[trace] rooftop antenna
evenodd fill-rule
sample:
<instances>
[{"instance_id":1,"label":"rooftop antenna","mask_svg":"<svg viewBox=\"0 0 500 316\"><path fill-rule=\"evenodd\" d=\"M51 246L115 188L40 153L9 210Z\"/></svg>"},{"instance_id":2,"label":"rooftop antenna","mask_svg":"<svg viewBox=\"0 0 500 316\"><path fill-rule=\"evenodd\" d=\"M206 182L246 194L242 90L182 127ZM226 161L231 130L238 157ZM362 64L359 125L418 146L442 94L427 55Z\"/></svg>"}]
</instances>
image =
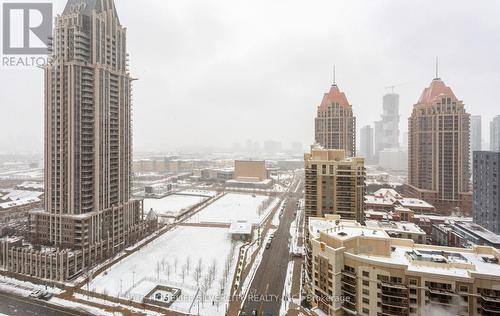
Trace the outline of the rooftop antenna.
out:
<instances>
[{"instance_id":1,"label":"rooftop antenna","mask_svg":"<svg viewBox=\"0 0 500 316\"><path fill-rule=\"evenodd\" d=\"M439 60L437 55L436 58L436 66L435 64L436 70L436 74L435 79L439 79Z\"/></svg>"},{"instance_id":2,"label":"rooftop antenna","mask_svg":"<svg viewBox=\"0 0 500 316\"><path fill-rule=\"evenodd\" d=\"M334 64L333 69L333 84L335 87L336 83L336 67Z\"/></svg>"}]
</instances>

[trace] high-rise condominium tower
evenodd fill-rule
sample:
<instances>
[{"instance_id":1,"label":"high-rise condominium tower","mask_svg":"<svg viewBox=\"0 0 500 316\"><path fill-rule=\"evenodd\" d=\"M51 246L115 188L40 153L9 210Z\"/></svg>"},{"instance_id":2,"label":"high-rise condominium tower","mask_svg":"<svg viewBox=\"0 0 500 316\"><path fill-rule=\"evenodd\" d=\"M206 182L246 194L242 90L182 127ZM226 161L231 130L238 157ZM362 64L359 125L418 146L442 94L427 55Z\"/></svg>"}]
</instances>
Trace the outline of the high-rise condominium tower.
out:
<instances>
[{"instance_id":1,"label":"high-rise condominium tower","mask_svg":"<svg viewBox=\"0 0 500 316\"><path fill-rule=\"evenodd\" d=\"M45 70L45 211L30 213L30 223L33 242L64 248L80 249L82 265L77 264L71 272L76 272L90 259L97 260L113 253L142 235L144 226L141 201L132 200L130 193L132 135L131 128L131 78L128 70L126 30L120 23L113 0L69 0L62 15L56 19L52 48L52 60Z\"/></svg>"},{"instance_id":2,"label":"high-rise condominium tower","mask_svg":"<svg viewBox=\"0 0 500 316\"><path fill-rule=\"evenodd\" d=\"M496 152L500 151L500 115L494 117L490 124L490 150L492 151L496 151Z\"/></svg>"},{"instance_id":3,"label":"high-rise condominium tower","mask_svg":"<svg viewBox=\"0 0 500 316\"><path fill-rule=\"evenodd\" d=\"M399 143L400 132L399 127L400 120L399 109L399 95L395 93L390 93L383 96L383 112L380 121L375 122L375 151L377 158L379 152L385 149L399 149Z\"/></svg>"},{"instance_id":4,"label":"high-rise condominium tower","mask_svg":"<svg viewBox=\"0 0 500 316\"><path fill-rule=\"evenodd\" d=\"M365 170L363 158L354 158L346 157L344 150L331 150L319 148L313 146L310 153L305 153L305 202L306 224L308 218L312 216L323 216L326 214L335 214L339 215L344 219L351 219L364 223Z\"/></svg>"},{"instance_id":5,"label":"high-rise condominium tower","mask_svg":"<svg viewBox=\"0 0 500 316\"><path fill-rule=\"evenodd\" d=\"M471 208L470 179L469 125L470 116L466 111L463 102L458 99L450 88L441 79L437 78L431 82L429 87L424 90L418 102L414 106L409 122L409 183L405 186L405 190L408 195L422 199L434 205L438 211L450 211L456 207L460 207L462 211L469 212Z\"/></svg>"},{"instance_id":6,"label":"high-rise condominium tower","mask_svg":"<svg viewBox=\"0 0 500 316\"><path fill-rule=\"evenodd\" d=\"M349 103L344 93L340 91L337 85L333 84L329 92L325 94L321 103L317 110L317 116L315 120L315 141L326 149L343 149L348 157L352 157L356 155L356 119L353 115L352 107Z\"/></svg>"}]
</instances>

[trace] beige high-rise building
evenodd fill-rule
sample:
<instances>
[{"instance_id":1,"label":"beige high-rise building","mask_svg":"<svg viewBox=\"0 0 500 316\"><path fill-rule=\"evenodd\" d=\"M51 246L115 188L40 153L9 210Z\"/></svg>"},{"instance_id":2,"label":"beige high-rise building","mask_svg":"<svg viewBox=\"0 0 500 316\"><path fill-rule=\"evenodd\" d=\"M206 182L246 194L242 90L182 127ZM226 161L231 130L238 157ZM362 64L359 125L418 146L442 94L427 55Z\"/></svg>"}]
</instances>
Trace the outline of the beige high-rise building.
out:
<instances>
[{"instance_id":1,"label":"beige high-rise building","mask_svg":"<svg viewBox=\"0 0 500 316\"><path fill-rule=\"evenodd\" d=\"M412 114L408 121L409 129L409 178L405 188L406 195L424 200L435 206L438 211L449 212L458 207L465 212L470 212L471 208L469 146L470 115L465 110L464 103L457 98L451 89L441 79L437 78L431 82L429 87L424 90L419 100L414 106Z\"/></svg>"},{"instance_id":2,"label":"beige high-rise building","mask_svg":"<svg viewBox=\"0 0 500 316\"><path fill-rule=\"evenodd\" d=\"M416 244L413 240L392 238L382 229L368 228L353 221L342 220L337 216L330 215L325 218L310 218L308 227L310 248L306 258L306 265L311 271L306 277L313 304L313 314L320 315L412 316L441 315L500 315L500 251L491 247L478 246L471 249L444 247Z\"/></svg>"},{"instance_id":3,"label":"beige high-rise building","mask_svg":"<svg viewBox=\"0 0 500 316\"><path fill-rule=\"evenodd\" d=\"M348 157L354 157L356 154L356 119L353 114L353 110L344 93L340 91L337 85L333 83L329 92L324 94L323 100L317 110L317 116L315 120L315 142L327 149L343 149Z\"/></svg>"},{"instance_id":4,"label":"beige high-rise building","mask_svg":"<svg viewBox=\"0 0 500 316\"><path fill-rule=\"evenodd\" d=\"M310 153L305 153L305 204L306 222L309 217L314 216L323 216L327 214L338 214L344 219L350 219L364 222L365 169L363 158L356 158L346 157L344 150L335 150L323 149L313 145Z\"/></svg>"},{"instance_id":5,"label":"beige high-rise building","mask_svg":"<svg viewBox=\"0 0 500 316\"><path fill-rule=\"evenodd\" d=\"M45 69L45 211L30 212L29 220L32 248L27 248L18 242L6 244L4 255L13 259L4 261L10 271L51 279L64 280L79 274L85 267L92 265L124 248L145 235L149 226L143 213L142 201L130 199L132 133L131 128L131 78L128 69L126 30L120 23L113 0L69 0L62 15L56 18L52 46L51 61ZM54 247L55 251L46 251L47 246Z\"/></svg>"}]
</instances>

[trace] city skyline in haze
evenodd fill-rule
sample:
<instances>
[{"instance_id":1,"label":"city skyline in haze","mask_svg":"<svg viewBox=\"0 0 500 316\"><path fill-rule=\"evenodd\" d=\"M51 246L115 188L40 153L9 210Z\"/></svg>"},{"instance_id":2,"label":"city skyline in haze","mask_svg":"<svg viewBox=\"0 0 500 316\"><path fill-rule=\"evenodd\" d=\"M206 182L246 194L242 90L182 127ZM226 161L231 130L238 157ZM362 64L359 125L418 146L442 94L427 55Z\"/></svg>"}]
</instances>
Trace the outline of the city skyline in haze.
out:
<instances>
[{"instance_id":1,"label":"city skyline in haze","mask_svg":"<svg viewBox=\"0 0 500 316\"><path fill-rule=\"evenodd\" d=\"M245 144L246 139L262 142L273 139L282 142L285 148L295 141L300 141L305 147L314 141L314 116L324 93L330 89L334 63L336 67L336 82L352 104L358 129L379 119L382 109L382 96L391 90L385 87L396 85L395 92L400 95L401 134L406 133L409 113L423 90L433 80L436 54L440 60L440 76L464 103L468 112L483 117L483 139L488 140L490 120L499 113L495 104L500 97L499 57L500 51L497 14L500 4L487 0L480 8L463 1L427 2L429 6L403 1L375 1L363 4L319 1L307 6L295 1L255 2L193 1L189 2L152 0L144 1L121 0L116 2L122 24L128 27L128 50L132 60L131 75L139 80L133 83L134 151L168 151L188 147L230 147L235 143ZM4 132L0 137L0 152L41 152L43 140L43 75L41 70L1 69L0 84L6 93L1 97L4 114L0 119ZM61 12L66 1L55 0L54 12ZM447 23L443 24L442 13L446 11ZM343 12L339 16L331 12Z\"/></svg>"}]
</instances>

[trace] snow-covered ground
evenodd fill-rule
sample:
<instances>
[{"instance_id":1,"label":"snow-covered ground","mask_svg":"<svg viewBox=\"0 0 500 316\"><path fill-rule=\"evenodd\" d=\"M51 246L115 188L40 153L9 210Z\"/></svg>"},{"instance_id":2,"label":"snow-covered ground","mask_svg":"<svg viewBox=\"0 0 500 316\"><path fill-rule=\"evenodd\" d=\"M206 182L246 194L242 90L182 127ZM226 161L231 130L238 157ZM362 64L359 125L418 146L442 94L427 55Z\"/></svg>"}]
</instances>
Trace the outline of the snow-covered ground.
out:
<instances>
[{"instance_id":1,"label":"snow-covered ground","mask_svg":"<svg viewBox=\"0 0 500 316\"><path fill-rule=\"evenodd\" d=\"M198 300L201 315L223 315L228 298L241 243L233 241L227 229L204 227L178 227L160 237L143 248L115 265L95 278L91 283L89 287L91 291L141 302L144 296L156 286L160 284L182 289L181 296L172 304L171 309L186 313L198 311ZM205 299L200 299L202 292L206 292ZM221 289L223 294L220 298Z\"/></svg>"},{"instance_id":2,"label":"snow-covered ground","mask_svg":"<svg viewBox=\"0 0 500 316\"><path fill-rule=\"evenodd\" d=\"M100 316L120 316L123 314L119 313L115 313L107 312L101 309L94 307L82 304L75 302L62 299L55 297L54 297L50 299L50 303L60 306L69 308L74 310L87 312L93 315Z\"/></svg>"},{"instance_id":3,"label":"snow-covered ground","mask_svg":"<svg viewBox=\"0 0 500 316\"><path fill-rule=\"evenodd\" d=\"M83 294L75 293L73 296L74 298L92 303L95 303L104 306L114 307L118 307L130 310L131 312L138 313L138 314L146 312L147 316L160 316L161 314L149 310L145 311L143 309L139 309L126 305L116 303L101 299L89 296Z\"/></svg>"},{"instance_id":4,"label":"snow-covered ground","mask_svg":"<svg viewBox=\"0 0 500 316\"><path fill-rule=\"evenodd\" d=\"M280 316L285 316L289 310L289 306L292 301L292 296L291 294L293 278L294 262L293 260L288 262L287 268L286 277L282 299L280 310Z\"/></svg>"},{"instance_id":5,"label":"snow-covered ground","mask_svg":"<svg viewBox=\"0 0 500 316\"><path fill-rule=\"evenodd\" d=\"M253 224L260 224L262 221L276 205L279 200L271 197L258 195L229 193L224 196L212 204L205 208L188 220L189 223L223 223L230 224L232 221L241 220L247 221Z\"/></svg>"},{"instance_id":6,"label":"snow-covered ground","mask_svg":"<svg viewBox=\"0 0 500 316\"><path fill-rule=\"evenodd\" d=\"M159 199L149 198L144 199L144 209L146 213L152 209L155 213L159 215L174 216L178 216L183 212L194 206L207 200L209 198L205 196L192 195L174 194Z\"/></svg>"},{"instance_id":7,"label":"snow-covered ground","mask_svg":"<svg viewBox=\"0 0 500 316\"><path fill-rule=\"evenodd\" d=\"M57 288L47 287L47 288L43 285L34 284L29 282L27 282L12 278L2 276L0 279L0 288L2 291L22 296L29 296L32 292L40 290L46 291L55 294L59 294L63 291Z\"/></svg>"}]
</instances>

